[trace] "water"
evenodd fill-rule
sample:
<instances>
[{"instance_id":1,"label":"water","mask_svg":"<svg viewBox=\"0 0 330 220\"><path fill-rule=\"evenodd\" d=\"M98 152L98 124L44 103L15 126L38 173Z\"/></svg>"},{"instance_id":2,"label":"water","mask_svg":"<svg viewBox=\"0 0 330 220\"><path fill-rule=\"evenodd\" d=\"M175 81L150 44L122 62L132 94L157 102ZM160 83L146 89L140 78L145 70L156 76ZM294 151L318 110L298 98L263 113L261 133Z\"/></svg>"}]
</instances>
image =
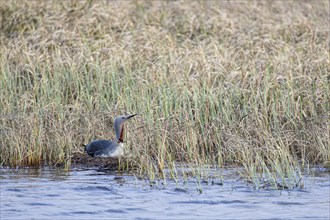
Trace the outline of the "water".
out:
<instances>
[{"instance_id":1,"label":"water","mask_svg":"<svg viewBox=\"0 0 330 220\"><path fill-rule=\"evenodd\" d=\"M215 180L214 184L203 182L200 187L194 179L183 182L166 181L165 185L160 181L153 184L146 180L138 179L133 176L119 174L96 168L94 169L75 169L69 172L64 172L60 170L46 169L41 170L25 169L16 170L10 169L0 169L1 193L1 200L0 219L132 219L274 219L330 219L330 177L328 172L322 172L313 178L305 178L306 188L302 190L256 190L249 184L230 174L230 170L224 171L224 181Z\"/></svg>"}]
</instances>

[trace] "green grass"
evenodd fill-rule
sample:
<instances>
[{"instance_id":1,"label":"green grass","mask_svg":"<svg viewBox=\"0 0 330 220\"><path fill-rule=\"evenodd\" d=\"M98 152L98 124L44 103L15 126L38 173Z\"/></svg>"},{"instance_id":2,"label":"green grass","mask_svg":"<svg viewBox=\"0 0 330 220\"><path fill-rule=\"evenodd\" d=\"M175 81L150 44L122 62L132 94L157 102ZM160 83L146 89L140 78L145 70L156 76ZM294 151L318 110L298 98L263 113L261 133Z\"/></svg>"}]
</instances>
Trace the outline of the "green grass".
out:
<instances>
[{"instance_id":1,"label":"green grass","mask_svg":"<svg viewBox=\"0 0 330 220\"><path fill-rule=\"evenodd\" d=\"M243 167L242 177L258 185L264 176L275 183L280 177L285 185L292 188L300 181L303 170L311 164L330 165L329 114L330 101L329 64L329 1L303 2L269 1L241 2L147 2L65 1L61 2L27 1L6 1L1 4L0 61L0 166L32 166L65 164L69 168L72 155L83 154L82 145L93 139L114 137L112 125L114 116L127 112L142 114L127 124L126 144L133 156L123 168L138 167L137 174L156 178L164 175L163 169L167 167L171 171L167 177L177 178L176 163L192 164L202 167L206 165Z\"/></svg>"}]
</instances>

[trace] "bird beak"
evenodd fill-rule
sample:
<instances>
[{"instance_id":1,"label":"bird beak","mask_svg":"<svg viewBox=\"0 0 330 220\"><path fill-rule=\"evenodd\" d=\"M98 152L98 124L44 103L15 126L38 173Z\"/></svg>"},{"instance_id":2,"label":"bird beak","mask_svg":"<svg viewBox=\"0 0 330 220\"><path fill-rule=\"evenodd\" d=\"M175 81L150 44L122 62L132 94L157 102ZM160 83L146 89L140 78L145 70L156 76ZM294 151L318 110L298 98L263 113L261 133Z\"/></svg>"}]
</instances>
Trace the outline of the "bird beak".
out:
<instances>
[{"instance_id":1,"label":"bird beak","mask_svg":"<svg viewBox=\"0 0 330 220\"><path fill-rule=\"evenodd\" d=\"M129 119L139 114L132 114L134 115L129 115L127 119Z\"/></svg>"}]
</instances>

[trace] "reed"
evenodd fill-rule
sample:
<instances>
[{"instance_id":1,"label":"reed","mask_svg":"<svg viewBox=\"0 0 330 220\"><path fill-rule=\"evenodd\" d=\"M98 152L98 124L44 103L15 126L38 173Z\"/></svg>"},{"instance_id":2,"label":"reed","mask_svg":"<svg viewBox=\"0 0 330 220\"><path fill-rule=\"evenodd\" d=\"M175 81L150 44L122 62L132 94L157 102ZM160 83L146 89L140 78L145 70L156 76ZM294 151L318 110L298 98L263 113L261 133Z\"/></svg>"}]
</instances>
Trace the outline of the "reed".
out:
<instances>
[{"instance_id":1,"label":"reed","mask_svg":"<svg viewBox=\"0 0 330 220\"><path fill-rule=\"evenodd\" d=\"M330 165L329 111L330 104L329 61L329 2L263 1L142 2L138 1L126 2L90 1L4 1L0 6L1 17L0 48L0 166L32 166L65 164L68 169L72 156L84 153L81 145L93 139L114 137L112 126L114 116L125 112L142 114L139 118L132 120L127 127L127 145L133 156L122 164L121 169L136 168L135 172L141 176L146 175L153 179L159 177L178 178L177 163L197 164L199 168L209 164L221 167L228 165L243 167L242 176L260 186L265 178L276 185L279 178L286 187L295 187L301 178L301 172L310 164ZM169 168L170 172L165 175L164 168Z\"/></svg>"}]
</instances>

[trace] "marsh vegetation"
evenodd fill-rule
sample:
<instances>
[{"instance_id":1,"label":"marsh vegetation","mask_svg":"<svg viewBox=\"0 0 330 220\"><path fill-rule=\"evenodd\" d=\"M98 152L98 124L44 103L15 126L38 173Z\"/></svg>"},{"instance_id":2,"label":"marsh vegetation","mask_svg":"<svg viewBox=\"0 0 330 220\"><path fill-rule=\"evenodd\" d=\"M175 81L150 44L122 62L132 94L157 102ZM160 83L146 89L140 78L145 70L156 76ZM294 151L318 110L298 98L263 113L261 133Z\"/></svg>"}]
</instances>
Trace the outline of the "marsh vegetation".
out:
<instances>
[{"instance_id":1,"label":"marsh vegetation","mask_svg":"<svg viewBox=\"0 0 330 220\"><path fill-rule=\"evenodd\" d=\"M329 63L329 1L241 1L148 2L136 1L3 1L0 6L1 18L0 45L0 166L11 166L70 165L72 157L84 154L82 145L94 139L115 138L112 126L114 116L127 112L141 114L126 126L126 144L133 157L122 161L121 168L128 170L134 167L136 175L146 175L150 177L178 178L177 166L181 163L202 167L206 165L244 167L241 176L257 185L265 178L277 187L278 179L282 180L281 184L291 188L300 183L302 173L311 164L329 166L330 156L329 123L330 92ZM197 169L191 175L202 175ZM171 170L165 176L164 168Z\"/></svg>"}]
</instances>

